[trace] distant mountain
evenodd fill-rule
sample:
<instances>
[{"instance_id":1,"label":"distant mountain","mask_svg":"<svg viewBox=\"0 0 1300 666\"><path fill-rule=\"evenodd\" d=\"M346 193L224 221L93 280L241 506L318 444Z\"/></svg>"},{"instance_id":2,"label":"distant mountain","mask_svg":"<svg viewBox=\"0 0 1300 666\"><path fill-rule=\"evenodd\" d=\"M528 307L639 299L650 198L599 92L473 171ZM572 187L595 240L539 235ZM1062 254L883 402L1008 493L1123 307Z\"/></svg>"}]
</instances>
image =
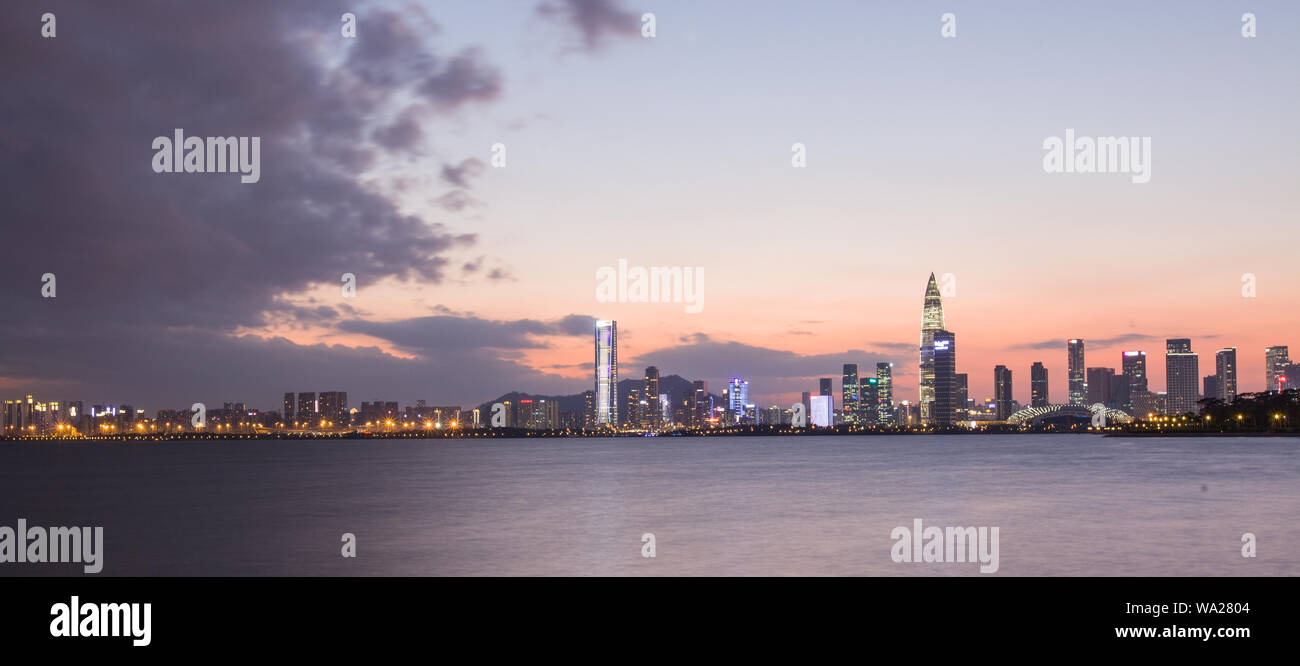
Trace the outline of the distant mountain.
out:
<instances>
[{"instance_id":1,"label":"distant mountain","mask_svg":"<svg viewBox=\"0 0 1300 666\"><path fill-rule=\"evenodd\" d=\"M482 414L490 414L492 403L510 401L516 404L522 399L544 399L558 402L560 412L571 411L581 412L587 407L582 393L567 395L547 395L531 394L515 391L503 395L496 399L480 404L478 408ZM679 405L694 389L692 382L674 374L660 377L659 392L668 395L672 405ZM626 397L632 389L640 390L644 383L643 377L632 379L623 379L618 382L618 397L620 411L624 409ZM714 405L722 405L722 398L714 394Z\"/></svg>"}]
</instances>

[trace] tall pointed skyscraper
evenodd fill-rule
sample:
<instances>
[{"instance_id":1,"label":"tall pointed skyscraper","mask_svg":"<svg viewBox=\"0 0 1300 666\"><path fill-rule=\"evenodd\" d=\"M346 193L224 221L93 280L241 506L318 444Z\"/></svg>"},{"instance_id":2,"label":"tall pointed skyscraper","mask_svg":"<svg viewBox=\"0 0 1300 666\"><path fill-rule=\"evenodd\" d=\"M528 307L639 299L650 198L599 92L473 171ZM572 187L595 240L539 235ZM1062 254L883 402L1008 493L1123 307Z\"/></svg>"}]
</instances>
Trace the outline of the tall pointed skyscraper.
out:
<instances>
[{"instance_id":1,"label":"tall pointed skyscraper","mask_svg":"<svg viewBox=\"0 0 1300 666\"><path fill-rule=\"evenodd\" d=\"M919 368L919 395L920 421L922 425L928 425L934 422L932 411L935 394L934 337L936 332L944 330L945 326L941 299L935 276L931 273L924 298L922 322L919 350L920 357Z\"/></svg>"}]
</instances>

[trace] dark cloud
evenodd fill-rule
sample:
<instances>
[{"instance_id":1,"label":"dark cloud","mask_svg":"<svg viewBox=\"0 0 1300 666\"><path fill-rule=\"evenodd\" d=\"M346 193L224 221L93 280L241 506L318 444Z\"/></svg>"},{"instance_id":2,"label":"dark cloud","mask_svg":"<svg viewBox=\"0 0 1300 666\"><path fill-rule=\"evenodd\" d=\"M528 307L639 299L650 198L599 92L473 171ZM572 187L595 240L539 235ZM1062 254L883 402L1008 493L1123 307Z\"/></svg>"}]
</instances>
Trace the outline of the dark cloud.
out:
<instances>
[{"instance_id":1,"label":"dark cloud","mask_svg":"<svg viewBox=\"0 0 1300 666\"><path fill-rule=\"evenodd\" d=\"M441 176L442 180L457 187L469 189L471 185L469 179L481 174L485 167L484 163L476 158L468 158L456 165L444 164L441 170Z\"/></svg>"},{"instance_id":2,"label":"dark cloud","mask_svg":"<svg viewBox=\"0 0 1300 666\"><path fill-rule=\"evenodd\" d=\"M337 289L343 273L354 273L370 284L389 278L438 285L454 267L449 255L475 244L476 236L404 212L363 178L365 168L418 140L424 115L493 99L500 91L501 76L472 48L444 57L429 42L420 13L361 12L357 40L339 36L337 17L356 6L335 0L201 3L139 2L120 5L52 0L45 8L59 16L59 37L46 40L23 21L0 22L0 118L0 195L5 202L5 235L33 241L0 243L0 294L8 312L0 327L0 378L46 386L92 386L102 396L110 386L121 401L154 392L152 366L169 361L150 345L194 356L195 381L260 383L264 371L256 365L207 353L285 348L248 338L217 345L219 337L269 324L327 325L355 314L342 298L304 305L286 297L325 284ZM178 127L188 136L260 136L260 182L244 185L236 174L154 174L152 139L172 135ZM331 354L357 359L358 352L312 347L311 362L324 365ZM41 275L56 274L57 297L41 298ZM286 383L304 371L277 362Z\"/></svg>"},{"instance_id":3,"label":"dark cloud","mask_svg":"<svg viewBox=\"0 0 1300 666\"><path fill-rule=\"evenodd\" d=\"M59 37L42 40L36 19L0 21L0 188L7 242L0 243L0 381L16 392L40 392L39 398L133 405L150 409L235 400L274 407L283 391L347 390L355 398L473 403L519 388L541 393L570 393L588 384L528 368L514 359L558 336L590 335L591 318L574 315L549 321L488 321L438 305L435 317L385 323L372 321L338 290L343 273L358 275L362 287L390 279L424 285L455 285L467 268L459 253L476 245L477 237L432 219L406 214L382 190L371 186L367 171L417 150L444 116L500 98L504 78L480 49L436 47L439 27L417 7L358 11L354 3L335 0L104 3L50 0L39 9L58 14ZM193 137L260 137L260 182L244 185L237 174L154 174L152 140L178 129ZM404 359L373 346L305 345L246 333L268 326L366 332L416 356ZM448 211L481 204L463 193L481 165L465 159L444 175L455 188L435 199ZM493 281L513 279L507 268L471 259L469 272ZM348 10L358 14L358 38L340 36L338 17ZM56 274L57 297L41 297L41 275ZM579 19L596 37L612 28L604 19ZM334 295L304 298L323 285Z\"/></svg>"},{"instance_id":4,"label":"dark cloud","mask_svg":"<svg viewBox=\"0 0 1300 666\"><path fill-rule=\"evenodd\" d=\"M623 9L616 0L557 0L540 3L536 11L544 17L562 21L578 31L585 49L593 50L599 47L607 36L634 36L640 34L640 17L636 13Z\"/></svg>"},{"instance_id":5,"label":"dark cloud","mask_svg":"<svg viewBox=\"0 0 1300 666\"><path fill-rule=\"evenodd\" d=\"M462 190L452 190L434 199L434 203L448 211L457 212L467 208L479 206L483 204L469 195Z\"/></svg>"}]
</instances>

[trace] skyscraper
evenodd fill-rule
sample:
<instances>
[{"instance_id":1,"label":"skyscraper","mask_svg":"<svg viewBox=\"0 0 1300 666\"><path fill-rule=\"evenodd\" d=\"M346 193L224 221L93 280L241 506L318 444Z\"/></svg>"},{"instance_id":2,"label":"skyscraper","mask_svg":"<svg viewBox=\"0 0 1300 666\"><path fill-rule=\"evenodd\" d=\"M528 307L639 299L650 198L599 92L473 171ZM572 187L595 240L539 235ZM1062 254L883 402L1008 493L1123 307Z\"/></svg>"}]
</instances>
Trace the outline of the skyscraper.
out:
<instances>
[{"instance_id":1,"label":"skyscraper","mask_svg":"<svg viewBox=\"0 0 1300 666\"><path fill-rule=\"evenodd\" d=\"M696 380L693 384L693 391L691 397L691 407L688 424L697 428L703 428L708 426L708 420L712 415L713 408L712 399L708 392L707 381L703 380Z\"/></svg>"},{"instance_id":2,"label":"skyscraper","mask_svg":"<svg viewBox=\"0 0 1300 666\"><path fill-rule=\"evenodd\" d=\"M878 411L879 395L878 389L879 381L877 377L872 376L864 379L859 385L860 405L857 423L864 425L870 425L878 423L880 419Z\"/></svg>"},{"instance_id":3,"label":"skyscraper","mask_svg":"<svg viewBox=\"0 0 1300 666\"><path fill-rule=\"evenodd\" d=\"M945 325L941 299L935 276L931 272L924 297L919 350L919 400L921 425L928 425L933 421L932 406L934 399L934 334L945 329Z\"/></svg>"},{"instance_id":4,"label":"skyscraper","mask_svg":"<svg viewBox=\"0 0 1300 666\"><path fill-rule=\"evenodd\" d=\"M334 392L322 392L318 402L319 406L318 421L326 421L327 427L342 427L350 424L350 416L347 403L347 392Z\"/></svg>"},{"instance_id":5,"label":"skyscraper","mask_svg":"<svg viewBox=\"0 0 1300 666\"><path fill-rule=\"evenodd\" d=\"M996 420L1005 420L1011 415L1013 406L1012 373L1006 366L996 365L994 371L994 395Z\"/></svg>"},{"instance_id":6,"label":"skyscraper","mask_svg":"<svg viewBox=\"0 0 1300 666\"><path fill-rule=\"evenodd\" d=\"M1087 394L1087 386L1085 374L1085 344L1083 339L1070 339L1067 344L1068 376L1068 386L1069 404L1081 405L1086 404Z\"/></svg>"},{"instance_id":7,"label":"skyscraper","mask_svg":"<svg viewBox=\"0 0 1300 666\"><path fill-rule=\"evenodd\" d=\"M291 392L286 392L283 397L283 405L282 422L286 424L286 427L291 427L294 420L295 412L294 404L295 402L295 394Z\"/></svg>"},{"instance_id":8,"label":"skyscraper","mask_svg":"<svg viewBox=\"0 0 1300 666\"><path fill-rule=\"evenodd\" d=\"M945 330L934 331L933 342L934 398L931 414L933 425L951 425L956 417L956 365L955 334Z\"/></svg>"},{"instance_id":9,"label":"skyscraper","mask_svg":"<svg viewBox=\"0 0 1300 666\"><path fill-rule=\"evenodd\" d=\"M296 421L303 427L315 427L318 423L318 418L316 394L313 392L298 392L298 403L296 413Z\"/></svg>"},{"instance_id":10,"label":"skyscraper","mask_svg":"<svg viewBox=\"0 0 1300 666\"><path fill-rule=\"evenodd\" d=\"M1122 373L1127 379L1129 388L1126 402L1120 407L1125 411L1135 416L1143 416L1154 411L1154 405L1149 392L1146 359L1146 353L1142 351L1123 351L1122 356Z\"/></svg>"},{"instance_id":11,"label":"skyscraper","mask_svg":"<svg viewBox=\"0 0 1300 666\"><path fill-rule=\"evenodd\" d=\"M1113 403L1112 392L1113 385L1114 369L1101 367L1102 368L1087 368L1086 380L1087 392L1087 399L1086 404L1090 405L1099 403L1108 405Z\"/></svg>"},{"instance_id":12,"label":"skyscraper","mask_svg":"<svg viewBox=\"0 0 1300 666\"><path fill-rule=\"evenodd\" d=\"M819 395L825 396L829 396L833 395L833 382L832 378L819 378Z\"/></svg>"},{"instance_id":13,"label":"skyscraper","mask_svg":"<svg viewBox=\"0 0 1300 666\"><path fill-rule=\"evenodd\" d=\"M1045 407L1049 405L1049 394L1048 371L1042 362L1034 362L1031 368L1031 407Z\"/></svg>"},{"instance_id":14,"label":"skyscraper","mask_svg":"<svg viewBox=\"0 0 1300 666\"><path fill-rule=\"evenodd\" d=\"M641 418L641 427L651 428L660 426L662 421L662 409L659 403L659 369L655 366L647 366L643 381L642 398L649 403L649 408L642 411Z\"/></svg>"},{"instance_id":15,"label":"skyscraper","mask_svg":"<svg viewBox=\"0 0 1300 666\"><path fill-rule=\"evenodd\" d=\"M1166 384L1167 414L1178 415L1188 412L1195 412L1198 408L1199 360L1197 354L1191 351L1191 339L1168 339L1166 343Z\"/></svg>"},{"instance_id":16,"label":"skyscraper","mask_svg":"<svg viewBox=\"0 0 1300 666\"><path fill-rule=\"evenodd\" d=\"M1278 379L1283 369L1290 364L1288 346L1269 346L1265 351L1265 390L1270 391L1280 391Z\"/></svg>"},{"instance_id":17,"label":"skyscraper","mask_svg":"<svg viewBox=\"0 0 1300 666\"><path fill-rule=\"evenodd\" d=\"M876 366L877 382L877 405L878 423L885 424L891 422L894 407L892 389L892 367L890 363L884 362L878 362Z\"/></svg>"},{"instance_id":18,"label":"skyscraper","mask_svg":"<svg viewBox=\"0 0 1300 666\"><path fill-rule=\"evenodd\" d=\"M1236 347L1219 349L1216 353L1216 361L1217 389L1216 394L1205 394L1207 398L1213 396L1227 403L1231 403L1237 397L1237 372Z\"/></svg>"},{"instance_id":19,"label":"skyscraper","mask_svg":"<svg viewBox=\"0 0 1300 666\"><path fill-rule=\"evenodd\" d=\"M732 423L737 423L741 422L745 414L745 408L748 403L748 382L738 377L733 377L728 386L728 410L732 417Z\"/></svg>"},{"instance_id":20,"label":"skyscraper","mask_svg":"<svg viewBox=\"0 0 1300 666\"><path fill-rule=\"evenodd\" d=\"M847 363L843 365L842 378L842 407L844 422L849 423L857 423L860 411L860 393L858 373L858 364Z\"/></svg>"},{"instance_id":21,"label":"skyscraper","mask_svg":"<svg viewBox=\"0 0 1300 666\"><path fill-rule=\"evenodd\" d=\"M1203 378L1203 395L1207 397L1213 397L1217 398L1221 393L1219 383L1219 375L1215 374L1216 375L1208 375Z\"/></svg>"},{"instance_id":22,"label":"skyscraper","mask_svg":"<svg viewBox=\"0 0 1300 666\"><path fill-rule=\"evenodd\" d=\"M595 322L595 395L596 425L612 427L618 425L618 401L617 341L616 322L612 320L600 320Z\"/></svg>"},{"instance_id":23,"label":"skyscraper","mask_svg":"<svg viewBox=\"0 0 1300 666\"><path fill-rule=\"evenodd\" d=\"M968 415L969 392L968 387L968 377L967 373L956 373L955 376L955 421L963 421L967 419Z\"/></svg>"},{"instance_id":24,"label":"skyscraper","mask_svg":"<svg viewBox=\"0 0 1300 666\"><path fill-rule=\"evenodd\" d=\"M821 427L830 427L834 425L834 417L833 396L829 395L811 396L811 412L809 421L810 425Z\"/></svg>"}]
</instances>

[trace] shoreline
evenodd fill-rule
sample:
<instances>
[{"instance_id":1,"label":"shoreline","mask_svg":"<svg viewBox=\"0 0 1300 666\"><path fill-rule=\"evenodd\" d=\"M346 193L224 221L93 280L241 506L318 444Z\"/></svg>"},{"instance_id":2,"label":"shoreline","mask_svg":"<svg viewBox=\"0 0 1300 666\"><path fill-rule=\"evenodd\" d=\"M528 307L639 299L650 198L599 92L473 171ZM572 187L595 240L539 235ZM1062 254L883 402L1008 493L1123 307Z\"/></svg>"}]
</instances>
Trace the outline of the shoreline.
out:
<instances>
[{"instance_id":1,"label":"shoreline","mask_svg":"<svg viewBox=\"0 0 1300 666\"><path fill-rule=\"evenodd\" d=\"M958 429L938 431L930 430L872 430L771 428L767 429L687 431L671 431L656 433L558 430L482 429L457 432L429 431L381 433L356 432L287 432L218 434L212 433L129 434L85 436L40 436L0 437L0 442L86 442L248 441L377 440L406 439L457 439L604 438L675 438L802 436L871 436L998 435L1087 435L1107 437L1159 438L1164 437L1217 437L1232 438L1255 437L1300 437L1300 432L1268 432L1166 431L1113 431L1097 432L1089 430Z\"/></svg>"}]
</instances>

